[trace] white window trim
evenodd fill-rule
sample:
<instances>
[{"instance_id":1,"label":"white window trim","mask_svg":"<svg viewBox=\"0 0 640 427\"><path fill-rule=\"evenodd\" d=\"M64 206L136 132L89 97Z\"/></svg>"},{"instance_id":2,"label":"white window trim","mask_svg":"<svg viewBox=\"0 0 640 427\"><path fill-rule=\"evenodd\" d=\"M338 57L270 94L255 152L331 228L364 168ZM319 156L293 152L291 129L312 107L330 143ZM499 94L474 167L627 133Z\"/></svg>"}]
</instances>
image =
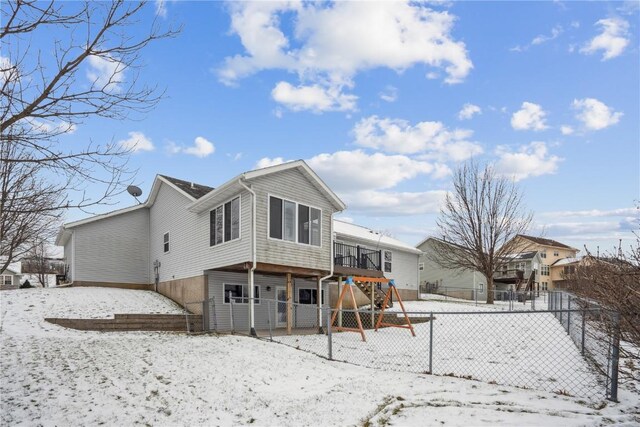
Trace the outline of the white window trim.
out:
<instances>
[{"instance_id":1,"label":"white window trim","mask_svg":"<svg viewBox=\"0 0 640 427\"><path fill-rule=\"evenodd\" d=\"M320 208L304 202L297 202L288 198L271 193L267 193L267 202L266 207L267 213L267 220L266 235L267 239L276 242L280 242L288 244L295 244L304 247L318 249L322 249L323 245L323 210ZM270 237L270 198L273 197L295 204L295 236L294 241L285 240L284 238L280 239ZM298 242L298 205L306 206L320 211L320 245L317 246L310 243L307 244ZM282 231L284 237L284 222ZM283 222L284 220L284 212L283 214Z\"/></svg>"},{"instance_id":2,"label":"white window trim","mask_svg":"<svg viewBox=\"0 0 640 427\"><path fill-rule=\"evenodd\" d=\"M13 284L13 276L11 275L0 275L1 281L1 285L4 286L5 286L5 278L8 277L10 278L11 282L8 286L12 286Z\"/></svg>"},{"instance_id":3,"label":"white window trim","mask_svg":"<svg viewBox=\"0 0 640 427\"><path fill-rule=\"evenodd\" d=\"M163 254L169 254L171 251L172 246L171 241L171 235L169 231L166 231L163 235L162 243L163 247ZM169 250L165 251L164 248L165 248L165 244L168 244L169 246ZM166 234L168 237L167 242L164 241L164 238Z\"/></svg>"},{"instance_id":4,"label":"white window trim","mask_svg":"<svg viewBox=\"0 0 640 427\"><path fill-rule=\"evenodd\" d=\"M221 203L217 205L213 208L208 210L207 218L207 222L209 226L209 233L207 237L210 249L218 248L226 244L243 240L242 239L242 194L238 194L240 195L235 195ZM211 211L215 210L222 206L223 216L223 234L224 232L224 205L229 202L237 198L239 199L239 234L238 238L229 240L225 242L223 237L222 243L211 245L210 242L210 229L211 225L210 220Z\"/></svg>"},{"instance_id":5,"label":"white window trim","mask_svg":"<svg viewBox=\"0 0 640 427\"><path fill-rule=\"evenodd\" d=\"M225 301L226 296L225 293L225 287L226 285L233 286L243 286L248 288L249 284L247 283L232 283L224 282L222 285L223 296L222 301L223 301L223 305L230 305L231 303L230 301L228 302ZM247 302L234 302L234 305L247 305L249 304L248 300ZM258 302L254 301L254 305L261 305L262 296L260 296L257 301ZM260 285L254 284L254 287L260 288ZM248 299L249 297L247 294L246 298ZM262 293L261 291L258 292ZM254 297L255 299L255 294Z\"/></svg>"},{"instance_id":6,"label":"white window trim","mask_svg":"<svg viewBox=\"0 0 640 427\"><path fill-rule=\"evenodd\" d=\"M386 249L382 249L382 261L381 259L382 267L381 265L382 269L383 272L392 273L393 271L393 251L391 250ZM386 252L392 253L391 254L391 261L388 262L392 265L390 271L386 271L385 267L386 259L386 255L385 257Z\"/></svg>"},{"instance_id":7,"label":"white window trim","mask_svg":"<svg viewBox=\"0 0 640 427\"><path fill-rule=\"evenodd\" d=\"M300 304L300 292L302 290L309 290L314 291L314 289L317 293L317 288L313 287L306 287L302 286L304 287L297 287L296 298L295 303ZM325 301L326 295L324 287L321 290L321 305L325 305ZM317 304L303 304L304 305L308 305L317 306Z\"/></svg>"}]
</instances>

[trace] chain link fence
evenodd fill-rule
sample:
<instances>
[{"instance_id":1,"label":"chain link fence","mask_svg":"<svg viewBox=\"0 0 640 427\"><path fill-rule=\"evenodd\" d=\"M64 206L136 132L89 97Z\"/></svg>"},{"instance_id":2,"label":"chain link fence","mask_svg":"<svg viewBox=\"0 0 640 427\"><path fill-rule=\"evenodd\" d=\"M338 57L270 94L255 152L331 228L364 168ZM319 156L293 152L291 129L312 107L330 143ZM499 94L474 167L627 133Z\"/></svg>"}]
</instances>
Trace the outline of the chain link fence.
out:
<instances>
[{"instance_id":1,"label":"chain link fence","mask_svg":"<svg viewBox=\"0 0 640 427\"><path fill-rule=\"evenodd\" d=\"M547 291L532 290L528 291L502 290L492 290L494 302L493 308L497 309L510 311L527 310L543 310L547 308L548 295ZM485 290L472 289L464 287L433 286L422 284L420 287L419 299L424 301L437 300L465 304L473 304L477 306L486 304L487 294Z\"/></svg>"},{"instance_id":2,"label":"chain link fence","mask_svg":"<svg viewBox=\"0 0 640 427\"><path fill-rule=\"evenodd\" d=\"M555 317L580 351L583 356L600 375L605 378L607 397L612 400L617 400L619 352L620 341L619 324L619 317L617 313L603 308L595 302L580 298L564 291L550 291L548 302L548 308L554 311Z\"/></svg>"},{"instance_id":3,"label":"chain link fence","mask_svg":"<svg viewBox=\"0 0 640 427\"><path fill-rule=\"evenodd\" d=\"M370 328L371 310L358 310L365 332L365 342L357 332L336 332L336 326L356 327L355 310L335 310L323 308L323 334L301 334L296 330L290 335L280 333L262 337L330 359L378 369L441 375L472 379L497 384L554 392L558 394L576 396L593 399L614 398L613 385L608 376L595 367L591 358L597 356L605 364L612 357L587 338L584 352L576 343L572 333L568 333L558 318L571 318L570 325L580 316L597 319L600 308L524 311L430 312L406 312L417 335L412 336L409 330L390 327L381 328L377 332ZM385 323L392 317L400 324L405 323L401 312L387 312ZM336 313L335 325L330 325L330 316ZM380 312L375 312L376 319ZM298 307L293 310L305 309Z\"/></svg>"},{"instance_id":4,"label":"chain link fence","mask_svg":"<svg viewBox=\"0 0 640 427\"><path fill-rule=\"evenodd\" d=\"M546 391L592 399L617 399L617 362L615 332L605 333L598 322L611 321L615 316L594 304L587 304L565 293L551 292L547 299L547 310L539 303L537 310L491 309L480 307L475 311L407 311L416 336L406 329L387 327L373 330L381 311L371 308L335 310L325 305L292 303L264 298L254 300L255 332L258 338L269 340L330 359L378 369L452 376L499 384ZM215 306L213 299L202 302L204 330L249 335L249 298L230 297L227 304ZM385 312L384 323L406 324L398 304ZM358 332L337 332L338 327L357 328L357 313L363 326L366 342Z\"/></svg>"}]
</instances>

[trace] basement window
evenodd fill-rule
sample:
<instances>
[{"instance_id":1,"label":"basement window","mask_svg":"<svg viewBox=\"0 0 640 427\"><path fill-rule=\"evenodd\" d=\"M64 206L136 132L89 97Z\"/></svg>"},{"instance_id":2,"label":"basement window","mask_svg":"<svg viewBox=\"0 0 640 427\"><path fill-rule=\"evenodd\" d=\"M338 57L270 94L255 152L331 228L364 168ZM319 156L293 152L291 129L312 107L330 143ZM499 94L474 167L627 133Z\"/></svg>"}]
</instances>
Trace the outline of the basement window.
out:
<instances>
[{"instance_id":1,"label":"basement window","mask_svg":"<svg viewBox=\"0 0 640 427\"><path fill-rule=\"evenodd\" d=\"M317 289L310 289L298 288L298 303L308 305L317 305L318 301L317 300ZM321 298L324 302L324 288L321 292Z\"/></svg>"},{"instance_id":2,"label":"basement window","mask_svg":"<svg viewBox=\"0 0 640 427\"><path fill-rule=\"evenodd\" d=\"M248 284L224 284L223 288L224 292L224 303L229 305L230 301L230 297L233 298L234 304L248 304L249 300ZM260 304L259 286L255 285L254 288L254 292L255 304Z\"/></svg>"}]
</instances>

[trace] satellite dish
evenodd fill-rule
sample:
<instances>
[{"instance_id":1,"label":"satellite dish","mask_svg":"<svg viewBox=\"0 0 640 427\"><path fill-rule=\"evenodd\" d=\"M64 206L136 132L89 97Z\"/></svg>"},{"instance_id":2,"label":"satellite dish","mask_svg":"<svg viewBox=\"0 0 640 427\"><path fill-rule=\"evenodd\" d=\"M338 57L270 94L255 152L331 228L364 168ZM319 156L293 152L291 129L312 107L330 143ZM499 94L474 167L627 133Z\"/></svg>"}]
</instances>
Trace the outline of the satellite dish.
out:
<instances>
[{"instance_id":1,"label":"satellite dish","mask_svg":"<svg viewBox=\"0 0 640 427\"><path fill-rule=\"evenodd\" d=\"M134 185L129 185L127 188L127 192L131 195L136 198L142 195L142 190L138 187Z\"/></svg>"}]
</instances>

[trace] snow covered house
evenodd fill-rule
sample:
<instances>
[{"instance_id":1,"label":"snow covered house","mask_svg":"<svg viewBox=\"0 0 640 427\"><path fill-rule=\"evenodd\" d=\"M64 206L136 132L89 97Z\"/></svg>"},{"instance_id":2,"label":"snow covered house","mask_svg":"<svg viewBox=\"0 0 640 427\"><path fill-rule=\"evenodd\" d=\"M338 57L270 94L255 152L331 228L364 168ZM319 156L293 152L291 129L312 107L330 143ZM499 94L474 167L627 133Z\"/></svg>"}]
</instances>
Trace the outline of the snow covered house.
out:
<instances>
[{"instance_id":1,"label":"snow covered house","mask_svg":"<svg viewBox=\"0 0 640 427\"><path fill-rule=\"evenodd\" d=\"M146 202L124 209L65 224L58 233L56 244L64 247L64 255L68 269L68 281L77 286L109 286L139 289L154 289L181 304L213 299L215 308L212 315L219 330L244 327L251 330L267 326L267 319L276 319L275 326L291 326L288 304L264 304L259 299L273 299L317 306L328 303L326 289L343 274L382 276L384 264L360 262L341 272L343 258L334 255L341 244L335 241L333 215L345 209L345 205L304 161L300 160L243 173L215 188L160 175L156 177ZM404 277L400 270L405 268L417 273L417 253L413 265L402 260L397 241L381 240L375 251L391 250L391 273L402 277L398 288L411 289L417 297L417 275ZM230 316L230 296L236 303L236 315ZM192 305L191 309L198 312L198 305ZM362 246L361 251L370 249Z\"/></svg>"}]
</instances>

